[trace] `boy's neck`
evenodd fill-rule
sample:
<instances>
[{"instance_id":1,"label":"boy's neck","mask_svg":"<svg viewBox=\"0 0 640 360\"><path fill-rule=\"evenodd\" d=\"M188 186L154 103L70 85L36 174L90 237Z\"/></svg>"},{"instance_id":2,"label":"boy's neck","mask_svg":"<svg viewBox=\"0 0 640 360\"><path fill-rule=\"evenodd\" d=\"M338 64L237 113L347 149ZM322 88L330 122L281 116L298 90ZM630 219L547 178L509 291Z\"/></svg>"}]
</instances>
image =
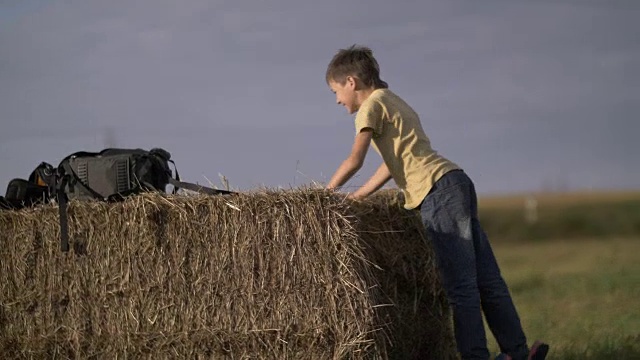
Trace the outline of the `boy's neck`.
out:
<instances>
[{"instance_id":1,"label":"boy's neck","mask_svg":"<svg viewBox=\"0 0 640 360\"><path fill-rule=\"evenodd\" d=\"M356 94L357 100L360 105L377 89L373 87L371 87L364 89L360 90L356 90Z\"/></svg>"}]
</instances>

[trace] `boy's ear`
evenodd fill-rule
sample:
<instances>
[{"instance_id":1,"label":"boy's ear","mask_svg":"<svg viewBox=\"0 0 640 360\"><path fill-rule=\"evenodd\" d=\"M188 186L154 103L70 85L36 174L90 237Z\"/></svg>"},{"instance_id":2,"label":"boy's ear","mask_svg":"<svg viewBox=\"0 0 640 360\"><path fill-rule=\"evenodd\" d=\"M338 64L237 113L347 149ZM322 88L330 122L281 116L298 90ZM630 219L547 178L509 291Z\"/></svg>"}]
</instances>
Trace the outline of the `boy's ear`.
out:
<instances>
[{"instance_id":1,"label":"boy's ear","mask_svg":"<svg viewBox=\"0 0 640 360\"><path fill-rule=\"evenodd\" d=\"M347 76L345 80L345 85L347 85L350 87L355 89L357 86L357 82L355 77L351 76Z\"/></svg>"}]
</instances>

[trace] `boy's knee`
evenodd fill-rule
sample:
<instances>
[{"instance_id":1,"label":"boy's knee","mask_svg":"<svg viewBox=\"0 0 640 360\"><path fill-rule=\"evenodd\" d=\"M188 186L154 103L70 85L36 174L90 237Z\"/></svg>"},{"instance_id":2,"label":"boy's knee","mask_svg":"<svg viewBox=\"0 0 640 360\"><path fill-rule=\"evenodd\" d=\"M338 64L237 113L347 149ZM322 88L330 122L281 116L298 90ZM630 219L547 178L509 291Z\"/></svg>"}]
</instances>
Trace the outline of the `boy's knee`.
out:
<instances>
[{"instance_id":1,"label":"boy's knee","mask_svg":"<svg viewBox=\"0 0 640 360\"><path fill-rule=\"evenodd\" d=\"M480 294L474 279L466 279L463 281L459 281L455 284L445 284L448 299L450 304L456 306L480 306Z\"/></svg>"},{"instance_id":2,"label":"boy's knee","mask_svg":"<svg viewBox=\"0 0 640 360\"><path fill-rule=\"evenodd\" d=\"M479 288L482 298L497 298L501 297L510 296L507 286L504 280L501 276L496 276L483 281L479 284Z\"/></svg>"},{"instance_id":3,"label":"boy's knee","mask_svg":"<svg viewBox=\"0 0 640 360\"><path fill-rule=\"evenodd\" d=\"M469 242L469 246L472 246L471 241L473 238L472 226L471 221L471 217L465 216L456 221L458 236L464 241Z\"/></svg>"}]
</instances>

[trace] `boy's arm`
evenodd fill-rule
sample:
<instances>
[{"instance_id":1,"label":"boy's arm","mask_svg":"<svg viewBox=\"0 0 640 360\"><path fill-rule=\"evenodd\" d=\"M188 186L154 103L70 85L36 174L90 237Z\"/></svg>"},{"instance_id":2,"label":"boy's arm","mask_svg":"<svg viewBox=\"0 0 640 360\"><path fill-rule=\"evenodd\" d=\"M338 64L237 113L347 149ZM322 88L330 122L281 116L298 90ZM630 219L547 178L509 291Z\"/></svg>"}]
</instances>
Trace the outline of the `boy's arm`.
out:
<instances>
[{"instance_id":1,"label":"boy's arm","mask_svg":"<svg viewBox=\"0 0 640 360\"><path fill-rule=\"evenodd\" d=\"M362 167L372 138L373 132L372 128L363 128L356 136L352 148L351 153L347 159L343 161L332 177L326 188L329 189L336 189L344 184Z\"/></svg>"},{"instance_id":2,"label":"boy's arm","mask_svg":"<svg viewBox=\"0 0 640 360\"><path fill-rule=\"evenodd\" d=\"M370 195L379 189L392 178L391 174L388 168L384 162L383 162L372 177L367 181L364 185L354 192L348 195L347 197L353 199L361 199L366 197Z\"/></svg>"}]
</instances>

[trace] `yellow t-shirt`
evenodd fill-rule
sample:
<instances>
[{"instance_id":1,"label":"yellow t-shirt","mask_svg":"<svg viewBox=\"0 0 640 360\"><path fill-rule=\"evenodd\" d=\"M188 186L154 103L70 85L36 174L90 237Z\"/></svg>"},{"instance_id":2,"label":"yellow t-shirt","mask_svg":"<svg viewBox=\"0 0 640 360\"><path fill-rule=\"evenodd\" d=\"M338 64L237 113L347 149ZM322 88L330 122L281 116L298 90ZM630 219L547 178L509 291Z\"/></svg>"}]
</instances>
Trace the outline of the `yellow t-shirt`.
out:
<instances>
[{"instance_id":1,"label":"yellow t-shirt","mask_svg":"<svg viewBox=\"0 0 640 360\"><path fill-rule=\"evenodd\" d=\"M406 210L416 208L428 193L436 181L446 173L455 169L460 169L457 165L437 153L432 147L429 139L423 129L418 115L405 101L388 89L376 89L361 105L355 117L356 134L365 128L371 128L373 132L372 146L381 156L389 169L394 181L404 194Z\"/></svg>"}]
</instances>

